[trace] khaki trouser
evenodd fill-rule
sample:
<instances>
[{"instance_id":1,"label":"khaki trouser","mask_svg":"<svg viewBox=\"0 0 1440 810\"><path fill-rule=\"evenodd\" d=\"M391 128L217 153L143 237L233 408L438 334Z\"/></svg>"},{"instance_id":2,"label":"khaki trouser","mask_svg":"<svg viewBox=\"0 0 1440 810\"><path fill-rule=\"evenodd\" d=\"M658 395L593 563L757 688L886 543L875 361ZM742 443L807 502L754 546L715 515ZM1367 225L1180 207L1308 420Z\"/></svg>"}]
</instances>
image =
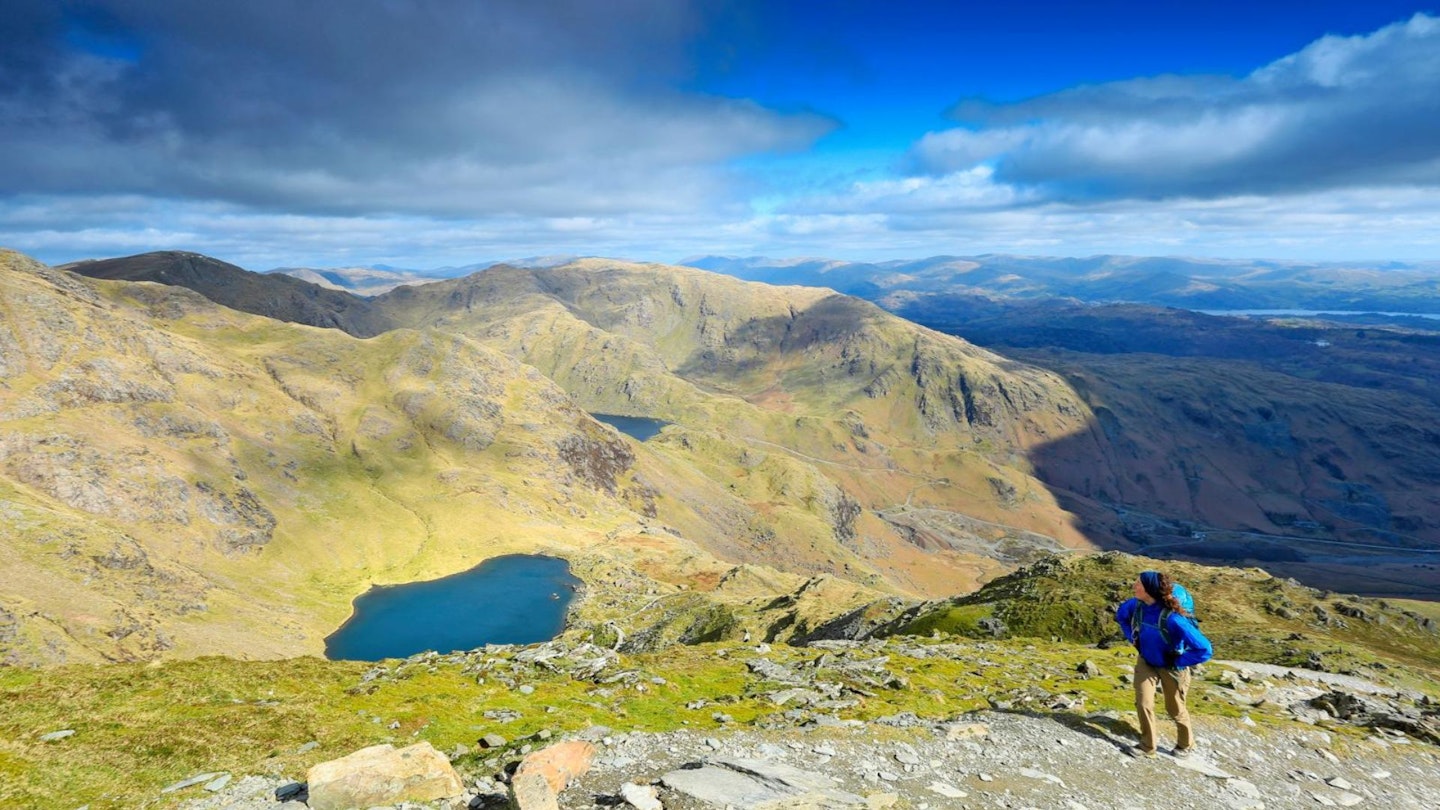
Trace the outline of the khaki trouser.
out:
<instances>
[{"instance_id":1,"label":"khaki trouser","mask_svg":"<svg viewBox=\"0 0 1440 810\"><path fill-rule=\"evenodd\" d=\"M1178 727L1176 749L1189 749L1194 741L1186 701L1190 679L1190 672L1188 668L1177 671L1153 668L1142 658L1137 658L1134 681L1135 701L1141 728L1140 748L1147 752L1155 752L1157 745L1155 723L1155 694L1157 681L1161 685L1167 711Z\"/></svg>"}]
</instances>

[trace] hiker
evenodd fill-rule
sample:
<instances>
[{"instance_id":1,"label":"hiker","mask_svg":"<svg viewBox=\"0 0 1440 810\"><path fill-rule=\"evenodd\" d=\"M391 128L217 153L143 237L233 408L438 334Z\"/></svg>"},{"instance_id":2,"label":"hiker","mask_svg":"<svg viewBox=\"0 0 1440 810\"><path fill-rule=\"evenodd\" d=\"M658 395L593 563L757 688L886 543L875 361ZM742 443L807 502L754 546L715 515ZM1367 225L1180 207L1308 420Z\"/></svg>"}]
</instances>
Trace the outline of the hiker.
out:
<instances>
[{"instance_id":1,"label":"hiker","mask_svg":"<svg viewBox=\"0 0 1440 810\"><path fill-rule=\"evenodd\" d=\"M1177 725L1177 741L1172 755L1179 757L1190 756L1194 742L1186 700L1190 679L1190 667L1210 659L1213 647L1192 621L1193 600L1183 587L1174 583L1167 575L1154 571L1144 571L1134 583L1134 597L1121 604L1115 615L1126 638L1138 651L1134 677L1135 701L1141 728L1140 743L1125 750L1134 757L1154 757L1157 747L1154 706L1157 683L1162 689L1167 712Z\"/></svg>"}]
</instances>

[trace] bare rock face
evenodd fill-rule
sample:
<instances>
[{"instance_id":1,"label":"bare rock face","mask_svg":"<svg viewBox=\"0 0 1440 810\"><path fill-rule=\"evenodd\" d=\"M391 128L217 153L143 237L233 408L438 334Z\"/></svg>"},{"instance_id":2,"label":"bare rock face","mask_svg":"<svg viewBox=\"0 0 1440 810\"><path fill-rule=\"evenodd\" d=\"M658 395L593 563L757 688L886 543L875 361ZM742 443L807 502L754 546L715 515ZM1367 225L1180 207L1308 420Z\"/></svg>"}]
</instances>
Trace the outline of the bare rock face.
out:
<instances>
[{"instance_id":1,"label":"bare rock face","mask_svg":"<svg viewBox=\"0 0 1440 810\"><path fill-rule=\"evenodd\" d=\"M309 805L312 810L343 810L411 802L423 802L456 797L463 792L463 784L446 757L426 741L401 749L386 744L365 748L344 757L315 765L307 773Z\"/></svg>"},{"instance_id":2,"label":"bare rock face","mask_svg":"<svg viewBox=\"0 0 1440 810\"><path fill-rule=\"evenodd\" d=\"M592 744L584 741L567 741L528 755L520 764L511 781L513 804L519 810L557 810L559 795L571 781L587 773L597 750Z\"/></svg>"}]
</instances>

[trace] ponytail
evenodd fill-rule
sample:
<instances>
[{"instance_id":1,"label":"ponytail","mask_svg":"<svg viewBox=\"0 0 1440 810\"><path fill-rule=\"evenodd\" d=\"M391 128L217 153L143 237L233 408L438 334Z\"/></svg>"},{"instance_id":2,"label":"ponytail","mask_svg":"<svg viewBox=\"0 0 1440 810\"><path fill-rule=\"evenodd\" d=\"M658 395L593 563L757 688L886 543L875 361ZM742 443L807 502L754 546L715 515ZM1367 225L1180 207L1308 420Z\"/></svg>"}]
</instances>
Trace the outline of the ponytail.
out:
<instances>
[{"instance_id":1,"label":"ponytail","mask_svg":"<svg viewBox=\"0 0 1440 810\"><path fill-rule=\"evenodd\" d=\"M1168 574L1160 573L1159 580L1157 599L1165 609L1190 618L1190 613L1182 606L1173 592L1174 582Z\"/></svg>"}]
</instances>

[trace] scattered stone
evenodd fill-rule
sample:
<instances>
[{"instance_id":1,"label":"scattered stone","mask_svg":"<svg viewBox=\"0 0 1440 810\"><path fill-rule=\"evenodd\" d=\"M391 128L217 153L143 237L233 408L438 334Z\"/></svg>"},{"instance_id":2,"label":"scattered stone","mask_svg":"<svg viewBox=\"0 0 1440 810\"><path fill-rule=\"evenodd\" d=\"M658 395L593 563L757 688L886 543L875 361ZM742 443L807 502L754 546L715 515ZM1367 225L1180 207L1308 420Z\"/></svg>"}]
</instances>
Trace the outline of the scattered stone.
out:
<instances>
[{"instance_id":1,"label":"scattered stone","mask_svg":"<svg viewBox=\"0 0 1440 810\"><path fill-rule=\"evenodd\" d=\"M481 737L478 742L481 747L485 749L490 749L499 748L505 746L508 741L502 736L494 733L490 733Z\"/></svg>"},{"instance_id":2,"label":"scattered stone","mask_svg":"<svg viewBox=\"0 0 1440 810\"><path fill-rule=\"evenodd\" d=\"M464 791L463 784L446 757L425 741L402 749L386 744L365 748L344 757L315 765L307 773L310 810L343 810L347 808L397 804L404 801L420 802L458 797Z\"/></svg>"},{"instance_id":3,"label":"scattered stone","mask_svg":"<svg viewBox=\"0 0 1440 810\"><path fill-rule=\"evenodd\" d=\"M73 736L76 732L72 729L65 729L52 732L45 734L40 737L40 741L45 742L55 742Z\"/></svg>"},{"instance_id":4,"label":"scattered stone","mask_svg":"<svg viewBox=\"0 0 1440 810\"><path fill-rule=\"evenodd\" d=\"M1355 806L1363 802L1364 798L1359 795L1345 791L1340 791L1334 798L1335 803L1342 807L1350 807Z\"/></svg>"},{"instance_id":5,"label":"scattered stone","mask_svg":"<svg viewBox=\"0 0 1440 810\"><path fill-rule=\"evenodd\" d=\"M895 753L893 758L898 762L905 765L917 766L921 764L920 758L915 754L911 752L902 750Z\"/></svg>"},{"instance_id":6,"label":"scattered stone","mask_svg":"<svg viewBox=\"0 0 1440 810\"><path fill-rule=\"evenodd\" d=\"M282 803L301 797L307 790L306 784L298 782L291 782L275 789L274 794L276 801Z\"/></svg>"},{"instance_id":7,"label":"scattered stone","mask_svg":"<svg viewBox=\"0 0 1440 810\"><path fill-rule=\"evenodd\" d=\"M706 746L717 751L722 748L722 742L718 739L713 737L709 737L704 740Z\"/></svg>"},{"instance_id":8,"label":"scattered stone","mask_svg":"<svg viewBox=\"0 0 1440 810\"><path fill-rule=\"evenodd\" d=\"M1391 774L1389 771L1381 770L1370 773L1370 778L1378 780L1384 780L1390 778Z\"/></svg>"},{"instance_id":9,"label":"scattered stone","mask_svg":"<svg viewBox=\"0 0 1440 810\"><path fill-rule=\"evenodd\" d=\"M625 802L638 810L664 810L662 803L658 800L658 792L654 786L643 786L627 782L620 787L620 796Z\"/></svg>"},{"instance_id":10,"label":"scattered stone","mask_svg":"<svg viewBox=\"0 0 1440 810\"><path fill-rule=\"evenodd\" d=\"M1087 659L1077 666L1076 671L1086 678L1094 678L1099 677L1103 674L1100 668L1093 660Z\"/></svg>"},{"instance_id":11,"label":"scattered stone","mask_svg":"<svg viewBox=\"0 0 1440 810\"><path fill-rule=\"evenodd\" d=\"M978 773L978 778L983 782L993 782L993 776L987 773Z\"/></svg>"},{"instance_id":12,"label":"scattered stone","mask_svg":"<svg viewBox=\"0 0 1440 810\"><path fill-rule=\"evenodd\" d=\"M1336 776L1324 780L1326 784L1339 790L1352 790L1354 786L1342 777Z\"/></svg>"},{"instance_id":13,"label":"scattered stone","mask_svg":"<svg viewBox=\"0 0 1440 810\"><path fill-rule=\"evenodd\" d=\"M320 746L319 741L311 741L304 744L297 749L296 753L302 755L314 750Z\"/></svg>"},{"instance_id":14,"label":"scattered stone","mask_svg":"<svg viewBox=\"0 0 1440 810\"><path fill-rule=\"evenodd\" d=\"M528 684L524 684L519 686L517 691L523 695L531 695L535 692L535 688Z\"/></svg>"}]
</instances>

